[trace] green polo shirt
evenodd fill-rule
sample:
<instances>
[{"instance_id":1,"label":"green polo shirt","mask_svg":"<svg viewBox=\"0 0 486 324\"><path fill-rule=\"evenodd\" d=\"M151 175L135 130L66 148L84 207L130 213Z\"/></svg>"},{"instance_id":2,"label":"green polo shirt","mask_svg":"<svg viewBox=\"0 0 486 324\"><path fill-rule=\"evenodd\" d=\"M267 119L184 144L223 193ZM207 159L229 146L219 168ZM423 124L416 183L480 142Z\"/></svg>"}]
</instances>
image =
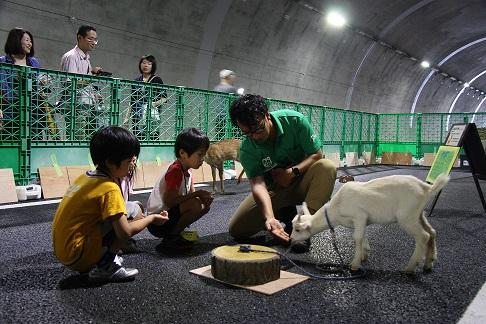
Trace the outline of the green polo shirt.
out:
<instances>
[{"instance_id":1,"label":"green polo shirt","mask_svg":"<svg viewBox=\"0 0 486 324\"><path fill-rule=\"evenodd\" d=\"M247 137L242 142L240 152L240 159L248 178L252 178L263 175L268 186L272 184L271 178L266 175L268 171L276 167L287 168L295 165L299 163L310 155L321 149L321 143L318 137L314 133L308 121L301 113L291 110L280 110L269 113L276 129L276 138L274 142L259 143Z\"/></svg>"}]
</instances>

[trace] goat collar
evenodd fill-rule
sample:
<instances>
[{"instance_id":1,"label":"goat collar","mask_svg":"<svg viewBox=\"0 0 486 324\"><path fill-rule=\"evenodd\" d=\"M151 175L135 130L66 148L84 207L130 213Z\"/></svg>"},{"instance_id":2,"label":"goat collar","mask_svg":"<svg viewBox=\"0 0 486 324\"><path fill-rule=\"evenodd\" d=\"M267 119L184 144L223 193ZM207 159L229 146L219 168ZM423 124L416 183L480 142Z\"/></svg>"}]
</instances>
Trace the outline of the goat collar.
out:
<instances>
[{"instance_id":1,"label":"goat collar","mask_svg":"<svg viewBox=\"0 0 486 324\"><path fill-rule=\"evenodd\" d=\"M330 222L327 211L327 209L328 208L324 207L324 213L326 221L328 226L332 233L333 231L334 233L334 228Z\"/></svg>"}]
</instances>

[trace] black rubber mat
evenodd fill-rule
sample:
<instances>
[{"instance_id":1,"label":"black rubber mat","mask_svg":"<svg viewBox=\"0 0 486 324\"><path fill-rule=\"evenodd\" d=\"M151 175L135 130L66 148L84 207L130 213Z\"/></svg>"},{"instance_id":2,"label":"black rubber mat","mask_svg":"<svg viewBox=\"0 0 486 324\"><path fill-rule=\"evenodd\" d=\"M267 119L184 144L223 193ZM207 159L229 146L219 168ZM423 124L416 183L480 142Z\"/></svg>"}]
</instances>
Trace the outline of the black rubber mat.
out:
<instances>
[{"instance_id":1,"label":"black rubber mat","mask_svg":"<svg viewBox=\"0 0 486 324\"><path fill-rule=\"evenodd\" d=\"M210 264L210 251L218 246L235 243L227 233L228 220L239 203L249 192L248 182L237 186L234 181L227 181L226 189L233 194L217 195L209 214L192 226L200 234L200 241L191 253L181 256L169 256L157 253L154 247L160 242L145 231L135 237L143 253L124 256L126 266L138 268L140 273L133 282L99 285L90 284L84 276L71 271L57 263L52 253L50 222L57 204L0 210L0 323L73 323L77 322L112 323L323 323L456 323L486 280L486 216L483 211L472 179L467 172L454 172L451 181L442 193L430 222L437 232L438 260L432 272L409 276L401 273L413 250L413 240L395 224L383 226L371 225L367 231L371 248L369 259L364 265L366 272L365 278L349 281L310 280L271 296L267 296L222 284L190 274L189 270ZM301 255L287 254L310 271L318 273L314 264L320 262L337 262L337 256L333 253L329 232L324 232L313 237L311 252ZM424 180L427 171L421 168L371 167L340 170L340 174L352 174L359 182L391 174L413 174ZM352 230L338 226L337 231L338 245L347 263L351 259L353 251ZM148 194L131 196L133 200L146 201ZM273 241L263 233L257 238L264 243ZM288 271L302 272L292 266ZM286 248L275 247L286 254ZM336 189L343 184L336 183Z\"/></svg>"}]
</instances>

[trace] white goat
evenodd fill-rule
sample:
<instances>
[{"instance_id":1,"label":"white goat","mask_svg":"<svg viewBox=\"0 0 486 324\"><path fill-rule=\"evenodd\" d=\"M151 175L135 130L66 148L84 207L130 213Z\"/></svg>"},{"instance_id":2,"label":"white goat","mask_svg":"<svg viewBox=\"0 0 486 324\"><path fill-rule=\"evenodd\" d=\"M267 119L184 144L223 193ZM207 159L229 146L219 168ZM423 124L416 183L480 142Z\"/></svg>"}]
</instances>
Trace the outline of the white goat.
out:
<instances>
[{"instance_id":1,"label":"white goat","mask_svg":"<svg viewBox=\"0 0 486 324\"><path fill-rule=\"evenodd\" d=\"M304 201L303 208L304 214L296 216L293 220L293 230L291 236L292 243L302 241L317 233L327 229L331 226L341 225L354 229L353 237L355 241L355 255L350 266L353 271L359 269L362 261L366 259L369 246L366 237L366 226L370 224L383 224L397 222L401 228L414 237L416 243L414 252L405 270L409 273L413 272L425 256L424 270L431 270L434 261L437 257L436 242L436 233L425 217L423 210L429 199L441 190L449 182L449 175L442 174L438 176L433 185L429 184L409 175L396 175L384 177L365 182L347 182L331 199L313 215L311 215ZM326 212L331 225L326 220Z\"/></svg>"}]
</instances>

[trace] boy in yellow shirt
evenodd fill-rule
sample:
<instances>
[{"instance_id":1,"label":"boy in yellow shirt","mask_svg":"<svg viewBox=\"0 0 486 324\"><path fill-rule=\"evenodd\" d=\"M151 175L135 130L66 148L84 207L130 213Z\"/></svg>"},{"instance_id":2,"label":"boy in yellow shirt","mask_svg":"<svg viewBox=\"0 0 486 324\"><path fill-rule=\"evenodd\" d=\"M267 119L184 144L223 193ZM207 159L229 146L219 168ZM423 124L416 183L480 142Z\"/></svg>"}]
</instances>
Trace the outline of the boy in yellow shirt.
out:
<instances>
[{"instance_id":1,"label":"boy in yellow shirt","mask_svg":"<svg viewBox=\"0 0 486 324\"><path fill-rule=\"evenodd\" d=\"M125 241L145 228L150 224L164 224L168 219L168 215L165 211L142 218L129 223L126 216L127 212L125 202L120 188L116 181L120 178L133 175L137 158L140 152L140 144L133 134L123 128L115 126L109 126L100 129L93 136L90 142L90 152L93 162L98 168L94 171L89 171L77 178L73 184L68 188L56 212L52 226L52 232L54 252L59 261L71 269L80 272L89 272L89 280L104 281L123 281L135 277L138 273L137 269L125 268L121 266L122 259L116 255Z\"/></svg>"}]
</instances>

